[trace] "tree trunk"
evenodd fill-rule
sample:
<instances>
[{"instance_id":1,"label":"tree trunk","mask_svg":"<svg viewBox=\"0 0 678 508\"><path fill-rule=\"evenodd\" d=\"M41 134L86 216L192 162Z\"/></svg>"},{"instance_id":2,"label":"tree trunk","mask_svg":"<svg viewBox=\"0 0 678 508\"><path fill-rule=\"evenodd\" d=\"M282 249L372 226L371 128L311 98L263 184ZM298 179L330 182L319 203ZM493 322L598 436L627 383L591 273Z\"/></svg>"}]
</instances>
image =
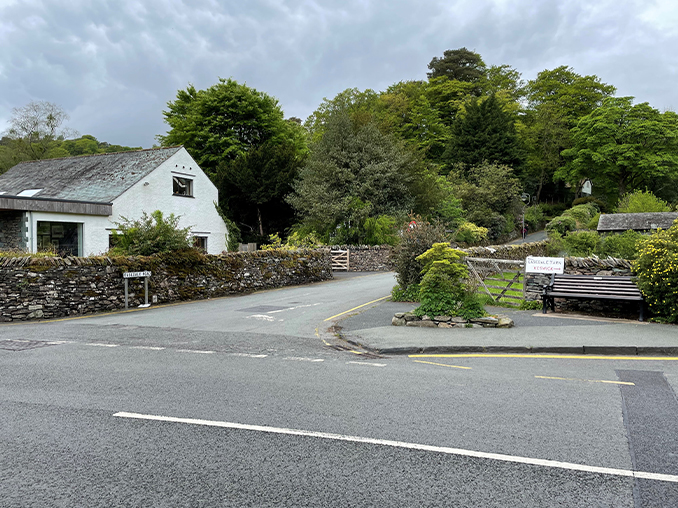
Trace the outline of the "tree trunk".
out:
<instances>
[{"instance_id":1,"label":"tree trunk","mask_svg":"<svg viewBox=\"0 0 678 508\"><path fill-rule=\"evenodd\" d=\"M264 236L263 226L261 212L259 207L257 207L257 214L259 226L259 230L260 236Z\"/></svg>"}]
</instances>

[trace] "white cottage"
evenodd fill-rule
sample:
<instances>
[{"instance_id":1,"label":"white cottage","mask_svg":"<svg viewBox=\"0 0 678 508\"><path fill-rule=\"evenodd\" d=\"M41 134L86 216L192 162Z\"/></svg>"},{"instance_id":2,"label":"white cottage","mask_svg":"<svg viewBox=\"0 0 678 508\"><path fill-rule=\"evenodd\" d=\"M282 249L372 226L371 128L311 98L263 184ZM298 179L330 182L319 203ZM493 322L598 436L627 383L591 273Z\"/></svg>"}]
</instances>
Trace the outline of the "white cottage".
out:
<instances>
[{"instance_id":1,"label":"white cottage","mask_svg":"<svg viewBox=\"0 0 678 508\"><path fill-rule=\"evenodd\" d=\"M166 215L173 214L180 217L180 227L190 227L195 243L211 254L218 254L226 249L227 229L216 208L219 191L182 146L134 151L24 162L19 164L0 176L0 248L19 248L33 252L52 245L65 254L83 256L102 254L108 250L112 228L123 218L138 219L142 214L160 210Z\"/></svg>"}]
</instances>

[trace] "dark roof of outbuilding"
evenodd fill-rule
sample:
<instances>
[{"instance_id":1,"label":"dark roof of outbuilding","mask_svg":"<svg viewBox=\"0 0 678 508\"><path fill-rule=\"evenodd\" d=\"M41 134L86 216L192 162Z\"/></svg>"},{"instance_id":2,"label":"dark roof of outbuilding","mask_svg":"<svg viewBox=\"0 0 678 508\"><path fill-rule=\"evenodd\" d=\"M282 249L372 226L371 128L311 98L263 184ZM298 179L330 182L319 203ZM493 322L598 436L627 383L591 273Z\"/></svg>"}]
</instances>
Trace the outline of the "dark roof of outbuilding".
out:
<instances>
[{"instance_id":1,"label":"dark roof of outbuilding","mask_svg":"<svg viewBox=\"0 0 678 508\"><path fill-rule=\"evenodd\" d=\"M0 193L5 196L16 196L23 191L30 189L43 189L35 197L40 198L103 203L109 203L147 175L182 148L173 147L73 157L22 162L0 176Z\"/></svg>"},{"instance_id":2,"label":"dark roof of outbuilding","mask_svg":"<svg viewBox=\"0 0 678 508\"><path fill-rule=\"evenodd\" d=\"M624 231L628 230L645 231L659 228L666 229L670 228L678 217L678 212L654 212L652 213L628 213L606 214L601 215L599 221L597 228L598 231Z\"/></svg>"}]
</instances>

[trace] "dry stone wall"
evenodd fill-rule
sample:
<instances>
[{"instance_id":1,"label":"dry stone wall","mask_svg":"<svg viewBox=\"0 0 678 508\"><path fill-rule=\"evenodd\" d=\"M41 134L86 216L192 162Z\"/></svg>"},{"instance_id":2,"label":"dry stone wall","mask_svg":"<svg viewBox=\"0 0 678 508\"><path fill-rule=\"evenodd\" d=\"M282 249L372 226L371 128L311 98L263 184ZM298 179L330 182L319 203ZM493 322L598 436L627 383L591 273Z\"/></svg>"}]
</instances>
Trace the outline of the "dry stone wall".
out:
<instances>
[{"instance_id":1,"label":"dry stone wall","mask_svg":"<svg viewBox=\"0 0 678 508\"><path fill-rule=\"evenodd\" d=\"M215 256L197 254L176 256L66 258L0 258L0 320L4 322L59 317L120 309L124 308L124 289L123 272L151 270L152 274L149 281L149 299L159 303L210 298L262 289L293 285L332 279L330 250L272 251L232 253ZM129 306L134 307L144 303L143 279L129 279Z\"/></svg>"},{"instance_id":2,"label":"dry stone wall","mask_svg":"<svg viewBox=\"0 0 678 508\"><path fill-rule=\"evenodd\" d=\"M393 266L389 259L391 251L391 247L387 245L383 246L372 246L338 245L336 246L331 246L331 250L349 250L349 271L362 272L385 272L393 270Z\"/></svg>"}]
</instances>

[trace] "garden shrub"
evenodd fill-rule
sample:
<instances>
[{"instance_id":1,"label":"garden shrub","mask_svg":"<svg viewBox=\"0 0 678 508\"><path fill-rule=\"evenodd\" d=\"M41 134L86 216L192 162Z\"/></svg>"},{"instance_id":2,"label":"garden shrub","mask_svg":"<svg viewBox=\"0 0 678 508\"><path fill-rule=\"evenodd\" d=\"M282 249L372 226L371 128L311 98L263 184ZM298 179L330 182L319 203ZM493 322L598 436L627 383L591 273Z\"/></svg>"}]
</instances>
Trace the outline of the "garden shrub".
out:
<instances>
[{"instance_id":1,"label":"garden shrub","mask_svg":"<svg viewBox=\"0 0 678 508\"><path fill-rule=\"evenodd\" d=\"M420 217L412 215L410 219L401 229L399 233L399 241L391 251L390 260L394 268L399 291L409 294L409 286L419 284L422 278L422 265L416 258L431 248L434 243L447 242L448 238L444 224L437 222L432 223L424 220ZM396 300L395 295L404 293L396 292L393 299Z\"/></svg>"},{"instance_id":2,"label":"garden shrub","mask_svg":"<svg viewBox=\"0 0 678 508\"><path fill-rule=\"evenodd\" d=\"M602 212L607 212L608 208L607 203L603 201L596 197L590 196L578 198L572 202L572 206L590 203L594 205L596 208Z\"/></svg>"},{"instance_id":3,"label":"garden shrub","mask_svg":"<svg viewBox=\"0 0 678 508\"><path fill-rule=\"evenodd\" d=\"M569 216L558 216L548 223L545 228L549 235L554 232L563 235L568 231L572 231L576 229L576 221L573 217Z\"/></svg>"},{"instance_id":4,"label":"garden shrub","mask_svg":"<svg viewBox=\"0 0 678 508\"><path fill-rule=\"evenodd\" d=\"M577 222L576 229L581 229L587 226L589 222L599 211L597 207L593 204L589 203L587 204L577 205L563 212L563 216L573 217Z\"/></svg>"},{"instance_id":5,"label":"garden shrub","mask_svg":"<svg viewBox=\"0 0 678 508\"><path fill-rule=\"evenodd\" d=\"M555 217L561 215L567 208L568 210L568 205L564 203L540 203L539 205L543 212L546 217Z\"/></svg>"},{"instance_id":6,"label":"garden shrub","mask_svg":"<svg viewBox=\"0 0 678 508\"><path fill-rule=\"evenodd\" d=\"M156 210L149 215L144 212L139 220L134 220L122 217L120 223L116 222L112 234L112 242L113 246L109 251L109 255L136 255L147 256L152 254L191 249L192 245L190 234L190 227L180 228L178 224L180 217L171 214L165 218L160 210Z\"/></svg>"},{"instance_id":7,"label":"garden shrub","mask_svg":"<svg viewBox=\"0 0 678 508\"><path fill-rule=\"evenodd\" d=\"M634 271L637 275L637 285L646 298L650 311L662 321L674 323L678 322L678 220L667 230L658 230L645 240L640 241L638 258L632 265Z\"/></svg>"},{"instance_id":8,"label":"garden shrub","mask_svg":"<svg viewBox=\"0 0 678 508\"><path fill-rule=\"evenodd\" d=\"M455 236L455 241L458 242L470 245L476 245L480 244L488 239L488 229L482 226L478 226L471 222L463 222L456 231Z\"/></svg>"},{"instance_id":9,"label":"garden shrub","mask_svg":"<svg viewBox=\"0 0 678 508\"><path fill-rule=\"evenodd\" d=\"M269 244L260 245L260 250L269 250L280 249L287 250L310 249L314 249L323 245L318 238L312 233L304 235L296 231L289 235L285 243L283 243L278 233L276 233L269 235Z\"/></svg>"},{"instance_id":10,"label":"garden shrub","mask_svg":"<svg viewBox=\"0 0 678 508\"><path fill-rule=\"evenodd\" d=\"M590 230L597 231L598 224L600 219L601 213L597 213L588 223L585 227Z\"/></svg>"},{"instance_id":11,"label":"garden shrub","mask_svg":"<svg viewBox=\"0 0 678 508\"><path fill-rule=\"evenodd\" d=\"M650 191L636 190L621 197L616 209L616 213L637 213L660 212L667 212L671 211L671 207L664 201L657 197Z\"/></svg>"},{"instance_id":12,"label":"garden shrub","mask_svg":"<svg viewBox=\"0 0 678 508\"><path fill-rule=\"evenodd\" d=\"M598 249L600 244L600 237L598 233L594 231L570 231L562 239L564 249L567 253L567 255L577 257L588 257L595 253Z\"/></svg>"},{"instance_id":13,"label":"garden shrub","mask_svg":"<svg viewBox=\"0 0 678 508\"><path fill-rule=\"evenodd\" d=\"M639 232L630 230L620 234L610 234L602 238L599 255L607 257L608 256L629 260L633 260L637 258L639 253L638 248L638 242L646 238L646 236Z\"/></svg>"},{"instance_id":14,"label":"garden shrub","mask_svg":"<svg viewBox=\"0 0 678 508\"><path fill-rule=\"evenodd\" d=\"M463 282L469 277L466 265L460 262L465 255L462 251L451 248L448 243L435 243L432 248L416 258L423 266L422 273L423 277L420 284L420 305L414 312L419 316L427 315L431 316L442 315L461 315L467 318L485 315L482 305L477 298Z\"/></svg>"},{"instance_id":15,"label":"garden shrub","mask_svg":"<svg viewBox=\"0 0 678 508\"><path fill-rule=\"evenodd\" d=\"M529 230L534 232L540 230L544 223L546 218L541 205L535 205L526 208L524 216L525 223Z\"/></svg>"}]
</instances>

